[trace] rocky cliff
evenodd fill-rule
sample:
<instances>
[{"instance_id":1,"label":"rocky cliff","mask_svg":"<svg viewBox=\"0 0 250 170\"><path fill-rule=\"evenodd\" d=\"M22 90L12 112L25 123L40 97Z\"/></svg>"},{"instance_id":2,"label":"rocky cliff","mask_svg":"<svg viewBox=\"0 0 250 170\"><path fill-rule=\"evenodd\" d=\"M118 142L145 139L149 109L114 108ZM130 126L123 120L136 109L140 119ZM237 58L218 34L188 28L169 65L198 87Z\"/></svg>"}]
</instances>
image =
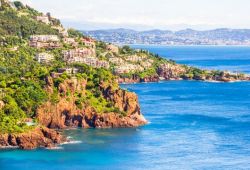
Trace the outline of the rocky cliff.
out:
<instances>
[{"instance_id":1,"label":"rocky cliff","mask_svg":"<svg viewBox=\"0 0 250 170\"><path fill-rule=\"evenodd\" d=\"M154 75L142 78L141 78L138 76L133 75L131 78L125 78L119 77L118 79L118 83L122 84L123 83L136 83L151 82L158 82L160 80L158 75Z\"/></svg>"},{"instance_id":2,"label":"rocky cliff","mask_svg":"<svg viewBox=\"0 0 250 170\"><path fill-rule=\"evenodd\" d=\"M22 149L34 149L38 147L53 147L60 143L65 142L66 140L66 138L65 138L56 131L54 130L43 127L38 127L34 129L24 133L18 134L0 134L0 148L7 148L16 147Z\"/></svg>"},{"instance_id":3,"label":"rocky cliff","mask_svg":"<svg viewBox=\"0 0 250 170\"><path fill-rule=\"evenodd\" d=\"M70 79L65 81L59 85L59 101L55 104L49 101L44 104L38 108L37 113L37 118L41 124L47 127L60 129L72 127L93 128L108 128L131 127L135 127L146 124L147 122L141 113L136 94L129 92L123 90L119 88L114 90L112 86L108 86L100 85L100 88L103 94L102 94L105 99L113 103L114 107L118 108L118 113L114 112L106 113L98 113L94 108L89 105L86 105L82 108L77 107L76 102L76 97L72 94L80 93L84 96L87 81L83 80ZM53 88L53 81L48 77L46 90L51 91ZM73 95L67 96L66 93L69 93ZM123 113L125 114L118 114Z\"/></svg>"}]
</instances>

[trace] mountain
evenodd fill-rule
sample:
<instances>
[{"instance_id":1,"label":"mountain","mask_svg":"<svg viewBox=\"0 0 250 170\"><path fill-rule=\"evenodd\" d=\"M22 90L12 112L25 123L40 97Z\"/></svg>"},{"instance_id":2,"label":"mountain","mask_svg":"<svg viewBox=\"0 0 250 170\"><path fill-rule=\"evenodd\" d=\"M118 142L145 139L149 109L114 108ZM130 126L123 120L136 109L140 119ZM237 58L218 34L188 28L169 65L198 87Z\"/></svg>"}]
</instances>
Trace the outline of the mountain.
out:
<instances>
[{"instance_id":1,"label":"mountain","mask_svg":"<svg viewBox=\"0 0 250 170\"><path fill-rule=\"evenodd\" d=\"M122 29L116 29L105 31L107 30L85 31L81 31L85 34L94 38L104 41L119 44L145 44L168 45L250 45L250 29L232 29L222 28L220 29L211 30L203 31L199 31L191 29L187 29L174 32L167 30L158 30L138 31Z\"/></svg>"}]
</instances>

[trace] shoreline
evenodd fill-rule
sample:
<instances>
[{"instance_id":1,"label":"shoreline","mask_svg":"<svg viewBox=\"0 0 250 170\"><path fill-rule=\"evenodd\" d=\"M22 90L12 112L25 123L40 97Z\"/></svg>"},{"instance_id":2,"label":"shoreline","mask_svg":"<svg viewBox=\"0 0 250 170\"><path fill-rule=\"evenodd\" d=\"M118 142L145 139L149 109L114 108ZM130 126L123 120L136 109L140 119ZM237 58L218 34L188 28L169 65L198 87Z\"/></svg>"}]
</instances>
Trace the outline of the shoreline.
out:
<instances>
[{"instance_id":1,"label":"shoreline","mask_svg":"<svg viewBox=\"0 0 250 170\"><path fill-rule=\"evenodd\" d=\"M161 80L157 81L141 82L129 82L119 83L119 85L124 85L139 84L145 84L154 83L169 82L179 81L183 81L192 82L190 81L196 82L200 82L215 83L235 83L246 82L250 82L250 80L242 80L228 81L224 81L208 80L187 80L184 79L180 80Z\"/></svg>"}]
</instances>

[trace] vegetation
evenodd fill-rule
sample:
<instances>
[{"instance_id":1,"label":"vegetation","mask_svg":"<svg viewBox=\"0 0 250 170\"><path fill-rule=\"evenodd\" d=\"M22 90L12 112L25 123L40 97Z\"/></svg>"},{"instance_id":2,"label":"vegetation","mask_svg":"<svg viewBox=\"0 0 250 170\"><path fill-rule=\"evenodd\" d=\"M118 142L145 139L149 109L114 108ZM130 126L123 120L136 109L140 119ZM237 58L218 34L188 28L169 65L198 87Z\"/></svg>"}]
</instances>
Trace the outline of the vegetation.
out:
<instances>
[{"instance_id":1,"label":"vegetation","mask_svg":"<svg viewBox=\"0 0 250 170\"><path fill-rule=\"evenodd\" d=\"M21 2L14 2L16 9L12 9L10 5L1 0L2 4L0 8L0 133L20 133L33 127L26 126L25 119L30 118L36 118L36 114L37 108L49 100L53 104L57 104L60 99L59 85L74 76L79 80L86 80L87 83L85 95L78 92L74 94L67 92L66 97L74 96L76 106L80 109L89 106L98 113L103 113L114 112L121 115L127 115L115 107L113 103L105 98L100 85L107 87L111 86L113 90L120 89L116 81L117 77L112 74L113 69L116 65L113 64L109 70L102 68L95 69L84 64L74 63L76 64L68 64L63 61L62 54L63 50L73 49L73 46L65 43L60 48L47 50L48 49L41 49L31 48L28 44L28 38L34 34L42 34L59 35L58 30L52 28L52 26L60 26L60 21L51 17L51 15L47 14L51 22L51 26L37 21L36 22L35 17L42 14L28 6L24 6ZM96 51L97 57L101 60L107 60L112 57L118 57L127 63L142 67L142 61L126 61L126 57L131 55L146 56L146 60L150 62L151 66L143 68L145 70L130 72L117 76L130 78L134 77L142 79L152 76L158 76L158 69L165 64L169 64L172 66L177 66L174 61L164 59L156 55L143 50L135 50L127 46L119 48L119 53L106 50L107 44L100 41L96 41ZM187 79L206 79L218 76L224 76L225 73L220 71L208 71L182 65L177 65L185 70L182 74L177 76ZM80 71L74 75L69 75L65 72L52 80L54 85L51 94L45 90L47 76L48 78L53 72L57 72L59 68L66 68L64 67L76 68ZM40 52L47 52L54 55L55 60L49 63L40 63L34 60L34 56ZM80 43L80 39L84 37L79 31L72 29L68 29L69 37L74 38L79 43L79 47L91 48ZM242 77L245 75L235 75L235 78Z\"/></svg>"},{"instance_id":2,"label":"vegetation","mask_svg":"<svg viewBox=\"0 0 250 170\"><path fill-rule=\"evenodd\" d=\"M55 56L56 60L49 64L41 64L34 60L36 53L46 51L43 49L37 49L29 47L27 39L34 34L54 34L59 35L58 31L54 29L50 26L36 21L37 20L32 19L40 13L29 7L25 7L21 2L14 2L18 10L14 10L5 3L0 10L0 95L0 133L20 133L33 127L26 126L25 119L30 118L35 118L37 108L46 101L50 101L55 104L58 102L59 98L58 85L71 77L71 75L63 74L54 80L55 87L52 94L48 94L44 88L46 84L46 77L59 68L65 67L66 63L62 61L61 55L63 50L72 48L73 47L65 46L59 49L50 50L49 52ZM82 108L87 105L92 106L98 113L117 112L120 110L113 107L113 104L104 98L99 87L100 83L113 84L113 88L118 88L118 84L115 82L115 78L110 71L103 69L93 69L92 67L82 64L74 64L67 67L75 67L81 70L76 76L79 79L84 79L88 81L87 86L86 95L75 94L77 107ZM79 32L70 28L69 33L69 37L79 38L84 36ZM55 20L56 24L60 23ZM18 16L22 13L22 17Z\"/></svg>"}]
</instances>

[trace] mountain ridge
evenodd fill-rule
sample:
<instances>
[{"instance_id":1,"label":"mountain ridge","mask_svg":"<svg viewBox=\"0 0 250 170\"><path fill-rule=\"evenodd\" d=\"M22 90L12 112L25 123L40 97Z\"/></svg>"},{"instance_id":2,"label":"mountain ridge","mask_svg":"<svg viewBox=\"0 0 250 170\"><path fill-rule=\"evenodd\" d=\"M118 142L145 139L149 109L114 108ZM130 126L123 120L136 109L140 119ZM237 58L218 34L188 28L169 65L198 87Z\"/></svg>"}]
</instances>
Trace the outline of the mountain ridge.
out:
<instances>
[{"instance_id":1,"label":"mountain ridge","mask_svg":"<svg viewBox=\"0 0 250 170\"><path fill-rule=\"evenodd\" d=\"M104 30L81 31L85 34L94 38L105 41L118 44L145 44L168 45L250 45L250 29L240 29L220 28L209 30L204 30L200 31L188 28L186 29L176 31L156 29L150 30L141 31L137 31L129 29L124 29L120 28L118 29L109 29L108 31Z\"/></svg>"}]
</instances>

